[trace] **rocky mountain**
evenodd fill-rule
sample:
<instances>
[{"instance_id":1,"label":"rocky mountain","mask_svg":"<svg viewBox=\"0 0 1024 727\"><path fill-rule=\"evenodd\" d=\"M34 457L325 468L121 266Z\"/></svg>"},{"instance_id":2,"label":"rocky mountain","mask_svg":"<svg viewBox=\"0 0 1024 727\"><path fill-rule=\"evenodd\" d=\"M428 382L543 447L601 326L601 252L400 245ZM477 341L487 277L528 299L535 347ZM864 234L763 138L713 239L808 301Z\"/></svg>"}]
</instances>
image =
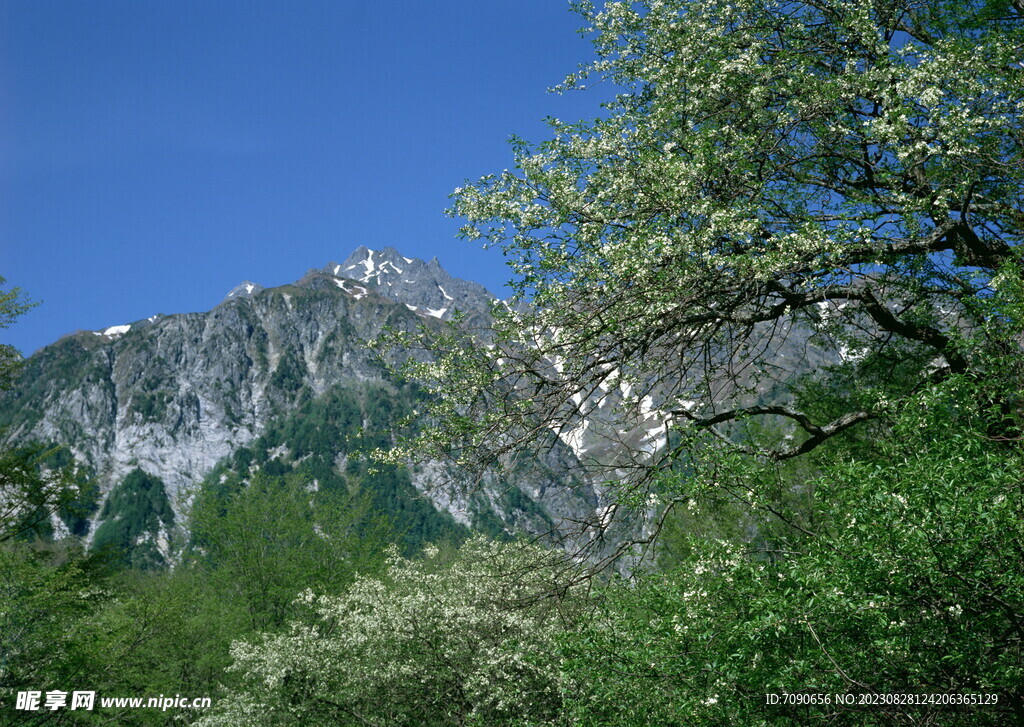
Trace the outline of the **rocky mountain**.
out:
<instances>
[{"instance_id":1,"label":"rocky mountain","mask_svg":"<svg viewBox=\"0 0 1024 727\"><path fill-rule=\"evenodd\" d=\"M438 461L382 470L366 466L362 451L390 445L396 423L410 413L421 395L412 384L395 380L370 343L388 328L440 327L451 321L478 330L485 329L495 297L478 284L453 277L436 262L405 257L392 247L376 250L360 247L341 263L331 262L289 285L269 289L244 280L209 312L161 316L66 336L28 359L13 390L0 394L0 426L7 443L39 442L63 445L99 484L99 497L85 515L66 515L53 526L94 546L115 544L139 565L159 563L172 554L174 534L186 530L189 501L204 487L241 486L258 471L277 476L297 474L312 485L367 493L377 510L386 513L408 544L475 529L498 535L516 532L551 533L573 548L596 537L608 548L626 531L643 533L644 518L611 508L602 485L666 446L671 423L663 404L672 398L671 382L630 382L613 370L588 393L573 393L566 417L552 429L551 441L507 473L485 476L482 487L458 487L460 474ZM763 332L764 346L785 376L835 363L825 347L813 345L814 329L789 325ZM736 381L764 378L755 389L786 385L773 372L739 367ZM558 376L564 361L544 360L552 376ZM602 532L614 519L618 535ZM584 521L595 525L587 534L579 531Z\"/></svg>"},{"instance_id":2,"label":"rocky mountain","mask_svg":"<svg viewBox=\"0 0 1024 727\"><path fill-rule=\"evenodd\" d=\"M457 310L471 320L487 314L495 298L480 284L453 277L441 267L436 257L428 262L403 256L391 246L378 252L360 245L342 264L330 262L320 271L332 276L341 276L371 285L377 293L402 303L414 313L449 321Z\"/></svg>"},{"instance_id":3,"label":"rocky mountain","mask_svg":"<svg viewBox=\"0 0 1024 727\"><path fill-rule=\"evenodd\" d=\"M439 325L461 311L467 321L484 320L494 297L478 284L453 278L439 264L401 256L393 247L375 251L361 246L344 261L312 270L293 284L268 289L245 280L209 312L161 316L67 336L29 357L14 389L0 396L0 417L8 443L37 441L60 444L89 469L99 485L100 497L88 518L55 523L57 528L95 542L118 541L125 549L145 549L144 563L168 557L174 528L183 524L189 501L201 483L248 476L257 471L304 472L315 480L373 490L380 506L404 513L408 526L430 532L446 528L545 531L561 522L590 517L600 506L594 488L575 486L572 449L560 445L536 456L533 466L506 480L493 480L478 494L461 496L435 485L453 475L439 463L380 474L355 463L360 436L385 444L399 415L409 410L418 395L412 386L392 379L374 351L366 345L388 327L406 330L421 324Z\"/></svg>"}]
</instances>

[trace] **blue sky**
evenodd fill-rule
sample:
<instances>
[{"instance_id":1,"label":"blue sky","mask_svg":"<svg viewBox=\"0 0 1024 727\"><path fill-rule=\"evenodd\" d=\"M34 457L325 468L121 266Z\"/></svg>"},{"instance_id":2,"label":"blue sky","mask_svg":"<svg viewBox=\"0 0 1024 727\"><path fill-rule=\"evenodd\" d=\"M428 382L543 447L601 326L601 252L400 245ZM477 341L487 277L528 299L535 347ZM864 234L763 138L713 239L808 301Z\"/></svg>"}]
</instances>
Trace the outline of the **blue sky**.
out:
<instances>
[{"instance_id":1,"label":"blue sky","mask_svg":"<svg viewBox=\"0 0 1024 727\"><path fill-rule=\"evenodd\" d=\"M586 118L597 115L599 99L586 92L558 96L545 91L592 56L590 44L576 32L581 20L560 0L309 1L203 0L5 0L0 6L0 275L42 304L0 335L27 354L75 329L97 329L162 313L208 310L243 278L268 286L285 284L363 244L375 249L392 244L406 255L438 259L454 275L478 280L499 294L508 274L498 251L483 251L454 237L458 223L442 214L454 186L513 165L507 139L512 133L537 142L546 137L543 117Z\"/></svg>"}]
</instances>

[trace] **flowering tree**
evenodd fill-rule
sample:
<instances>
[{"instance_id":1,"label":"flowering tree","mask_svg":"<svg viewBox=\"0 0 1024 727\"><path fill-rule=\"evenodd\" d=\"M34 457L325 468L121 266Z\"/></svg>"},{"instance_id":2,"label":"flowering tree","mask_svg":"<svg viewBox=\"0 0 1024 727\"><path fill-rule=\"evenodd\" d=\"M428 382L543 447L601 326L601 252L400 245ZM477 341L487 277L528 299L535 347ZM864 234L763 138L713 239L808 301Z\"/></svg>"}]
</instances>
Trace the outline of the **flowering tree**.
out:
<instances>
[{"instance_id":1,"label":"flowering tree","mask_svg":"<svg viewBox=\"0 0 1024 727\"><path fill-rule=\"evenodd\" d=\"M444 725L537 724L556 715L561 696L557 665L549 656L553 635L563 629L563 610L569 603L565 589L557 585L561 559L533 547L494 544L479 537L466 543L455 558L428 547L423 558L409 561L392 552L384 578L360 578L345 594L316 596L309 591L299 599L308 607L308 617L294 621L289 632L233 645L234 670L242 674L242 687L219 701L218 712L199 721L199 727L258 725Z\"/></svg>"},{"instance_id":2,"label":"flowering tree","mask_svg":"<svg viewBox=\"0 0 1024 727\"><path fill-rule=\"evenodd\" d=\"M849 2L845 0L645 0L640 2L576 3L594 40L598 58L565 81L560 90L579 89L594 81L614 84L619 91L597 120L575 123L550 119L552 138L536 146L515 141L515 168L455 190L453 213L466 219L463 236L502 247L513 269L519 304L496 308L493 335L482 348L455 333L432 344L434 360L409 366L438 396L425 434L411 448L437 456L453 451L462 462L492 465L512 453L573 431L614 390L622 430L657 416L666 436L628 461L604 459L621 490L635 495L702 447L729 448L777 463L809 452L836 435L884 414L891 401L951 375L989 376L991 356L1021 350L1006 305L1021 289L1024 75L1024 5L1015 0ZM846 398L830 411L799 407L785 386L801 368L777 356L787 339L796 347L817 346Z\"/></svg>"},{"instance_id":3,"label":"flowering tree","mask_svg":"<svg viewBox=\"0 0 1024 727\"><path fill-rule=\"evenodd\" d=\"M581 464L607 483L619 504L648 518L638 539L651 540L679 515L675 503L697 504L677 567L613 593L602 616L563 641L562 672L570 696L562 716L572 724L827 722L997 724L1023 713L1018 660L1024 598L1019 577L1024 297L1021 253L1024 234L1024 4L1016 0L872 0L645 0L576 5L594 39L598 58L565 81L564 91L603 81L619 91L598 120L576 123L550 120L552 138L538 145L515 141L515 168L456 189L452 213L465 218L464 237L502 248L514 271L518 300L496 308L494 327L483 340L458 331L423 341L434 356L407 367L437 395L410 450L486 469L561 439L576 446L603 417L620 436L614 447L581 449ZM772 711L763 695L783 691L830 693L997 694L999 704L962 701L951 711L889 703L872 714L824 703ZM704 506L721 498L738 504L741 536L717 544L700 532Z\"/></svg>"}]
</instances>

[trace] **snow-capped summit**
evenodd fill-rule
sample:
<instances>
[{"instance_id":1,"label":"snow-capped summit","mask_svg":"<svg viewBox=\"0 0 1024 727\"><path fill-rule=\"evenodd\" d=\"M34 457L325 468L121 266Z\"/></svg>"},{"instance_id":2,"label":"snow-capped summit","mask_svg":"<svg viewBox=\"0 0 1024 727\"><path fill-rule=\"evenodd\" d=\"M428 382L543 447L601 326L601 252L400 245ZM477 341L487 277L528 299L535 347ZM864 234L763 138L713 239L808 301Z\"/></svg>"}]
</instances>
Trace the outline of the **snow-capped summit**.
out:
<instances>
[{"instance_id":1,"label":"snow-capped summit","mask_svg":"<svg viewBox=\"0 0 1024 727\"><path fill-rule=\"evenodd\" d=\"M224 300L228 300L240 297L250 297L263 290L263 286L247 280L234 287L226 296Z\"/></svg>"},{"instance_id":2,"label":"snow-capped summit","mask_svg":"<svg viewBox=\"0 0 1024 727\"><path fill-rule=\"evenodd\" d=\"M295 284L302 287L317 286L337 287L357 300L361 300L371 293L400 302L418 315L448 320L458 311L472 319L489 313L491 302L496 299L482 285L454 277L442 268L436 257L427 262L417 258L406 257L393 247L375 250L360 245L343 263L331 262L318 270L311 270ZM265 287L247 280L234 287L227 295L224 301L253 297Z\"/></svg>"},{"instance_id":3,"label":"snow-capped summit","mask_svg":"<svg viewBox=\"0 0 1024 727\"><path fill-rule=\"evenodd\" d=\"M368 286L378 294L403 303L411 310L419 314L447 320L458 310L470 316L487 312L494 297L480 284L453 277L442 268L436 257L429 262L405 256L391 246L376 251L360 245L343 263L331 262L320 271L336 278L348 278Z\"/></svg>"}]
</instances>

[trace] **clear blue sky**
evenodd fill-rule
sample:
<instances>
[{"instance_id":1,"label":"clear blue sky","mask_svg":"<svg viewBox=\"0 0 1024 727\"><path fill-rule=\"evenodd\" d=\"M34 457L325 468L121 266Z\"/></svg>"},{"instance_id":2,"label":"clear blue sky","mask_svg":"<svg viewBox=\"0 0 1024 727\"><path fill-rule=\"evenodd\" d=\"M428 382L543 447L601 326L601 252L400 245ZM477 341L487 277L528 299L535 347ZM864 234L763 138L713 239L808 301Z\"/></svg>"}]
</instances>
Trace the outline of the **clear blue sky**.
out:
<instances>
[{"instance_id":1,"label":"clear blue sky","mask_svg":"<svg viewBox=\"0 0 1024 727\"><path fill-rule=\"evenodd\" d=\"M592 56L590 43L576 33L580 20L563 0L458 0L356 2L348 0L5 0L0 6L0 276L43 303L0 336L27 354L75 329L97 329L162 313L208 310L243 278L268 286L285 284L363 244L375 249L391 244L409 256L438 258L452 274L480 281L499 294L508 274L498 251L484 252L454 237L458 224L443 215L451 190L465 181L512 165L508 136L545 139L544 116L572 119L596 116L600 99L587 92L558 96L545 91Z\"/></svg>"}]
</instances>

